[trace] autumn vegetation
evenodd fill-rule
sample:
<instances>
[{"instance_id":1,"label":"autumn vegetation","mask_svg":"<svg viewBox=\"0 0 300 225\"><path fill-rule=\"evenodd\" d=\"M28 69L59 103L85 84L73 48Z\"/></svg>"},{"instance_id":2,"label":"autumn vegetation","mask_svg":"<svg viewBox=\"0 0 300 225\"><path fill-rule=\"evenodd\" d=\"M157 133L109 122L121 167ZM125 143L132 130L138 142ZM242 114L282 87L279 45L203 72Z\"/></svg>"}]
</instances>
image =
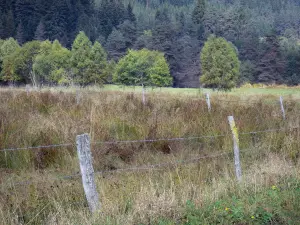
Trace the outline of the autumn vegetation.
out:
<instances>
[{"instance_id":1,"label":"autumn vegetation","mask_svg":"<svg viewBox=\"0 0 300 225\"><path fill-rule=\"evenodd\" d=\"M296 95L285 96L287 119L283 121L277 95L246 95L242 98L232 94L216 93L212 95L212 110L209 114L203 95L196 92L192 95L170 94L157 90L147 96L147 104L142 105L140 93L104 90L92 91L81 89L80 103L76 105L76 95L73 90L31 92L27 94L23 89L2 89L0 97L1 133L0 149L67 143L75 144L68 147L16 151L0 152L1 178L0 193L0 223L5 224L134 224L249 224L297 224L299 217L299 126L298 114L300 106ZM223 137L195 139L180 141L161 141L153 143L130 143L92 144L93 162L96 171L106 170L105 174L96 174L97 185L102 205L101 212L93 216L89 214L79 174L79 167L76 153L75 136L83 133L89 133L93 142L205 136L226 135ZM243 181L239 186L235 179L231 133L227 121L227 115L234 115L240 133L240 142L243 176ZM172 166L154 169L113 173L117 169L128 168L161 163L176 163ZM253 131L286 128L286 131L251 134L241 134ZM199 157L209 157L190 164L179 163ZM217 157L210 157L224 152L229 154Z\"/></svg>"}]
</instances>

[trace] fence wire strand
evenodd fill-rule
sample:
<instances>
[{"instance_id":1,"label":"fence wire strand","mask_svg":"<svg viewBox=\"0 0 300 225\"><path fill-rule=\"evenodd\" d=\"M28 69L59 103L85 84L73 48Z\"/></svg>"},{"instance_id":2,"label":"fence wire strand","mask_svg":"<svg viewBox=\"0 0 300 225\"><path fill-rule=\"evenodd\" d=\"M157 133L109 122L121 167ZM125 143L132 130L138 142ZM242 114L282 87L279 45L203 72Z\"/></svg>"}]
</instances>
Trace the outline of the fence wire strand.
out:
<instances>
[{"instance_id":1,"label":"fence wire strand","mask_svg":"<svg viewBox=\"0 0 300 225\"><path fill-rule=\"evenodd\" d=\"M72 146L75 144L67 143L65 144L55 144L51 145L37 146L28 147L14 148L1 149L0 152L16 151L29 150L44 149L49 148L66 147Z\"/></svg>"},{"instance_id":2,"label":"fence wire strand","mask_svg":"<svg viewBox=\"0 0 300 225\"><path fill-rule=\"evenodd\" d=\"M251 134L266 133L279 132L283 131L285 132L293 130L299 129L300 127L293 127L289 128L284 128L274 129L270 129L258 131L242 132L238 134L240 135L247 135Z\"/></svg>"},{"instance_id":3,"label":"fence wire strand","mask_svg":"<svg viewBox=\"0 0 300 225\"><path fill-rule=\"evenodd\" d=\"M210 135L212 136L207 135L195 137L186 137L170 138L152 139L131 140L121 141L98 141L90 143L92 144L116 144L125 143L123 144L132 143L145 143L149 142L149 143L153 142L168 141L176 141L193 140L197 139L214 138L230 136L230 134L222 134L220 135Z\"/></svg>"},{"instance_id":4,"label":"fence wire strand","mask_svg":"<svg viewBox=\"0 0 300 225\"><path fill-rule=\"evenodd\" d=\"M232 135L228 133L229 134L211 135L206 135L195 137L185 137L171 138L151 139L132 140L118 141L119 140L113 141L99 141L91 142L91 144L121 144L142 143L150 143L164 141L179 141L192 140L201 139L212 138L227 137ZM74 144L68 143L64 144L58 144L39 146L25 147L17 148L13 148L1 149L0 152L18 151L25 150L33 150L51 148L65 147L74 146ZM270 129L257 131L243 132L239 133L239 135L245 135L263 133L277 132L284 131L289 131L297 129L299 129L300 127L291 127L293 128L288 128Z\"/></svg>"},{"instance_id":5,"label":"fence wire strand","mask_svg":"<svg viewBox=\"0 0 300 225\"><path fill-rule=\"evenodd\" d=\"M123 168L112 170L105 170L95 171L94 174L96 175L110 173L112 174L126 172L139 172L147 170L156 170L154 169L161 170L167 167L172 167L180 165L185 165L197 163L202 160L205 159L212 159L220 157L227 155L233 154L232 150L227 152L224 152L217 154L205 156L201 156L196 158L176 161L177 162L171 162L155 164L147 165L136 166L134 167ZM82 173L78 172L71 175L64 175L53 178L43 181L44 182L52 181L67 180L73 179L81 177L81 174ZM18 186L24 186L29 185L34 183L33 181L29 180L25 181L17 182L11 182L0 184L0 187L7 186L17 185ZM281 131L285 129L271 129L273 130L255 131L256 132L240 133L243 134L252 134L264 132L270 132ZM239 151L241 152L248 152L254 149L252 148L247 148L249 149L243 149ZM296 127L294 128L290 128L293 129L297 129L300 127Z\"/></svg>"},{"instance_id":6,"label":"fence wire strand","mask_svg":"<svg viewBox=\"0 0 300 225\"><path fill-rule=\"evenodd\" d=\"M213 155L197 157L192 159L182 160L174 162L162 163L159 164L145 165L133 167L123 168L112 170L107 170L95 171L94 173L95 175L109 173L131 172L134 172L148 170L152 170L158 168L162 168L174 166L179 165L184 165L196 163L204 159L221 157L222 156L229 154L233 152L221 152L223 153ZM44 181L45 182L52 180L50 181L64 180L68 180L81 177L81 173L79 171L78 173L71 175L61 176L54 178L49 179ZM17 182L13 182L13 185L22 186L30 185L30 184L34 183L33 181L29 180L25 181ZM9 186L12 184L9 181L7 185L5 185L5 183L0 185L1 186Z\"/></svg>"}]
</instances>

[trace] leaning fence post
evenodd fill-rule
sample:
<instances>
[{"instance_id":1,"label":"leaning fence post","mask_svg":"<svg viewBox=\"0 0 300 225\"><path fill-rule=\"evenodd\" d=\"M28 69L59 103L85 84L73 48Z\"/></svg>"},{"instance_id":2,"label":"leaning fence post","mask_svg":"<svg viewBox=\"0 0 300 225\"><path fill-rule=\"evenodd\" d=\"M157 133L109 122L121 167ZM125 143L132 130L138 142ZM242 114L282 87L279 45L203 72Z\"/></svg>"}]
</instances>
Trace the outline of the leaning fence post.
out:
<instances>
[{"instance_id":1,"label":"leaning fence post","mask_svg":"<svg viewBox=\"0 0 300 225\"><path fill-rule=\"evenodd\" d=\"M240 182L242 178L242 174L240 161L239 150L239 141L238 132L237 128L235 124L234 117L232 116L228 116L228 120L231 128L233 138L234 150L234 152L235 168L237 180Z\"/></svg>"},{"instance_id":2,"label":"leaning fence post","mask_svg":"<svg viewBox=\"0 0 300 225\"><path fill-rule=\"evenodd\" d=\"M92 158L90 146L90 138L88 134L84 134L82 135L78 135L76 139L77 147L77 152L79 160L81 173L82 177L82 181L87 201L88 201L89 208L92 213L93 213L99 210L100 208L99 196L97 192L96 187L94 176L94 170L92 164Z\"/></svg>"},{"instance_id":3,"label":"leaning fence post","mask_svg":"<svg viewBox=\"0 0 300 225\"><path fill-rule=\"evenodd\" d=\"M206 93L206 101L208 108L209 113L211 110L210 96L209 93Z\"/></svg>"},{"instance_id":4,"label":"leaning fence post","mask_svg":"<svg viewBox=\"0 0 300 225\"><path fill-rule=\"evenodd\" d=\"M280 98L280 102L282 114L284 121L286 117L285 112L284 106L283 103L283 99L281 95Z\"/></svg>"}]
</instances>

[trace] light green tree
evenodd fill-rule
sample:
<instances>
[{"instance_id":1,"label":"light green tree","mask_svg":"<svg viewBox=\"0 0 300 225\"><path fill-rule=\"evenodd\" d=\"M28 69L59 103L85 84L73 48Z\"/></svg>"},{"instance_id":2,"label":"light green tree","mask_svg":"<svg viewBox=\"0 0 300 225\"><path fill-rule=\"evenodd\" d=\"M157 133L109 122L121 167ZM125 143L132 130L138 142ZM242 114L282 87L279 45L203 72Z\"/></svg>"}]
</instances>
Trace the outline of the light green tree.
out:
<instances>
[{"instance_id":1,"label":"light green tree","mask_svg":"<svg viewBox=\"0 0 300 225\"><path fill-rule=\"evenodd\" d=\"M0 62L3 61L4 57L5 57L13 53L19 48L20 48L20 47L17 41L13 38L10 38L6 40L1 40L0 43Z\"/></svg>"},{"instance_id":2,"label":"light green tree","mask_svg":"<svg viewBox=\"0 0 300 225\"><path fill-rule=\"evenodd\" d=\"M96 41L93 46L90 53L90 58L91 62L87 69L88 81L97 84L102 84L106 81L108 76L109 76L109 67L107 59L107 54L104 49L100 43Z\"/></svg>"},{"instance_id":3,"label":"light green tree","mask_svg":"<svg viewBox=\"0 0 300 225\"><path fill-rule=\"evenodd\" d=\"M3 59L2 72L2 79L6 81L21 81L27 83L31 82L35 83L34 75L32 72L32 68L33 62L38 53L39 53L41 41L32 41L28 42L21 47L20 48L16 48L13 53L10 54Z\"/></svg>"},{"instance_id":4,"label":"light green tree","mask_svg":"<svg viewBox=\"0 0 300 225\"><path fill-rule=\"evenodd\" d=\"M71 52L71 59L70 59L72 70L74 75L73 78L75 83L82 85L86 85L92 83L102 84L106 80L108 63L107 62L107 55L99 42L95 42L94 46L89 39L84 33L85 32L80 32L77 36L73 44Z\"/></svg>"},{"instance_id":5,"label":"light green tree","mask_svg":"<svg viewBox=\"0 0 300 225\"><path fill-rule=\"evenodd\" d=\"M201 63L202 75L200 81L203 86L215 89L229 90L235 87L238 81L240 73L240 62L237 55L237 52L234 46L223 38L220 37L210 36L204 46L201 52Z\"/></svg>"},{"instance_id":6,"label":"light green tree","mask_svg":"<svg viewBox=\"0 0 300 225\"><path fill-rule=\"evenodd\" d=\"M40 52L36 57L33 64L33 71L38 80L44 82L55 84L68 84L69 80L70 68L69 61L71 54L71 52L60 44L56 39L53 43L46 41L42 42Z\"/></svg>"},{"instance_id":7,"label":"light green tree","mask_svg":"<svg viewBox=\"0 0 300 225\"><path fill-rule=\"evenodd\" d=\"M7 74L6 76L7 71L9 74L12 67L12 63L10 63L9 67L8 64L5 72L3 69L3 62L6 57L8 57L20 48L19 44L18 43L15 39L11 38L10 38L6 40L0 40L0 80L7 80Z\"/></svg>"},{"instance_id":8,"label":"light green tree","mask_svg":"<svg viewBox=\"0 0 300 225\"><path fill-rule=\"evenodd\" d=\"M172 85L173 80L170 74L169 67L164 57L164 54L158 51L151 51L147 49L137 50L129 50L126 56L120 59L117 65L114 73L113 80L115 83L127 85L134 85L155 86L159 86L159 87Z\"/></svg>"}]
</instances>

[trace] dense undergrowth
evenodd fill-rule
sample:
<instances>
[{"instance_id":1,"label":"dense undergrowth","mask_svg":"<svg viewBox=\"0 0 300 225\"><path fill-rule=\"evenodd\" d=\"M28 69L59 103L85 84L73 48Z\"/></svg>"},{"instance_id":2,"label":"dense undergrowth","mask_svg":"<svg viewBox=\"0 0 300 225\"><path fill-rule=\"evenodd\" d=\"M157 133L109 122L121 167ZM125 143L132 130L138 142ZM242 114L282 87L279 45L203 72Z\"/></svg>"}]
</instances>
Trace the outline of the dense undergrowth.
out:
<instances>
[{"instance_id":1,"label":"dense undergrowth","mask_svg":"<svg viewBox=\"0 0 300 225\"><path fill-rule=\"evenodd\" d=\"M139 94L111 91L91 92L82 90L78 105L75 93L59 92L32 92L28 94L20 90L2 90L0 94L0 149L67 143L75 144L69 147L0 152L0 224L7 224L218 224L296 224L300 217L299 203L299 134L300 121L298 115L300 104L292 98L285 98L286 120L283 120L277 98L271 95L262 97L256 96L240 99L239 97L226 94L216 94L212 96L212 111L208 112L204 97L200 94L196 96L190 96L151 93L147 98L147 104L143 105ZM209 157L194 164L179 164L159 170L154 169L142 171L118 173L105 173L97 175L97 184L102 206L101 212L90 217L80 181L80 176L68 179L61 179L64 175L78 174L79 170L76 155L75 139L77 134L90 133L92 142L122 140L132 140L225 135L216 137L193 139L182 141L162 141L147 143L116 143L112 144L94 143L92 147L95 170L107 170L112 172L116 169L169 162L176 163L199 157ZM243 182L239 185L235 182L231 135L227 119L228 115L234 115L240 134L240 142L243 176ZM272 132L248 134L252 131L259 131L286 128L280 132ZM214 158L208 156L224 152L229 154Z\"/></svg>"}]
</instances>

